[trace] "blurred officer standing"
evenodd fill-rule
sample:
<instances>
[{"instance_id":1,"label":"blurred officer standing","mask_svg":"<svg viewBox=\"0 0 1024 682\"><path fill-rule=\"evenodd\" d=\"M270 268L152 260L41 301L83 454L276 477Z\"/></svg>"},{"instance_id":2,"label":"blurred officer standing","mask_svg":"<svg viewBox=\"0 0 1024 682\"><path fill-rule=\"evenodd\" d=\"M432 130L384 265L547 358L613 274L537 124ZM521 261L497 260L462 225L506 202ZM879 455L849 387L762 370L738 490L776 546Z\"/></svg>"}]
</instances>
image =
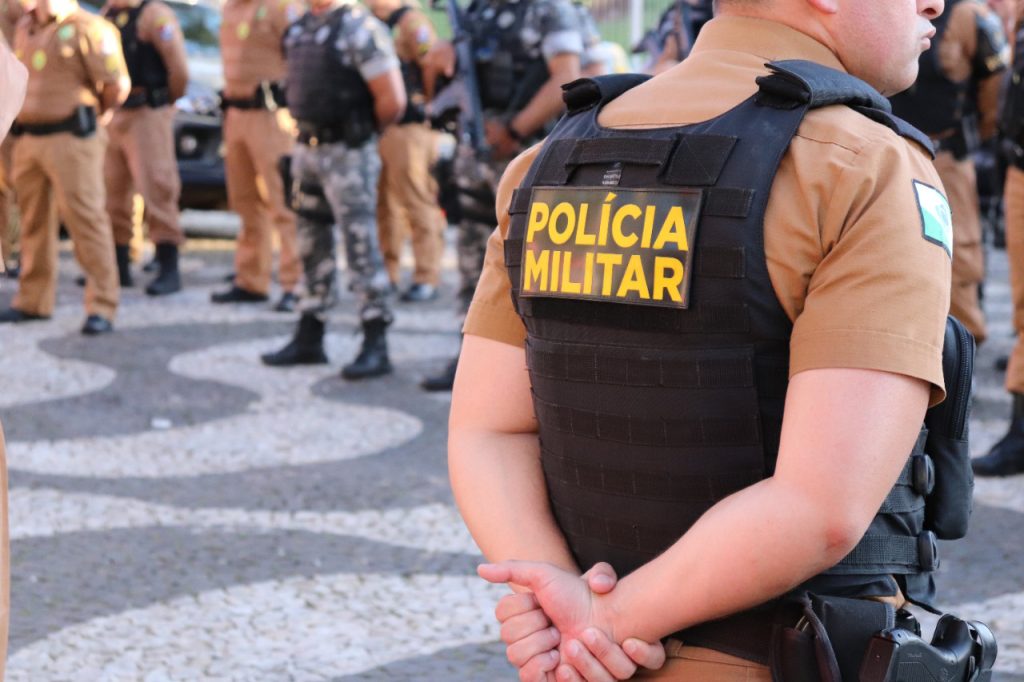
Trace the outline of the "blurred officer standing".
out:
<instances>
[{"instance_id":1,"label":"blurred officer standing","mask_svg":"<svg viewBox=\"0 0 1024 682\"><path fill-rule=\"evenodd\" d=\"M13 145L13 140L9 137L0 142L0 252L4 261L0 265L8 265L7 277L17 276L16 260L14 259L17 241L17 222L12 215L15 208L11 180L11 164ZM14 29L17 22L24 14L24 10L18 0L0 0L0 38L8 48L13 43Z\"/></svg>"},{"instance_id":2,"label":"blurred officer standing","mask_svg":"<svg viewBox=\"0 0 1024 682\"><path fill-rule=\"evenodd\" d=\"M353 0L313 0L311 11L289 28L283 41L287 60L287 102L297 122L298 140L290 165L292 205L298 216L300 250L305 271L306 294L301 303L302 314L294 338L279 351L262 355L263 363L276 366L327 363L323 348L326 312L336 300L336 224L343 234L351 290L359 296L363 343L355 359L341 369L343 379L364 379L391 372L386 342L386 329L393 320L387 299L391 290L378 245L375 218L381 163L377 147L377 132L398 121L406 104L401 71L387 27Z\"/></svg>"},{"instance_id":3,"label":"blurred officer standing","mask_svg":"<svg viewBox=\"0 0 1024 682\"><path fill-rule=\"evenodd\" d=\"M949 199L954 222L953 275L950 313L963 322L980 344L986 337L985 317L980 305L980 286L984 279L984 252L975 166L972 157L983 139L988 139L995 135L1001 74L1009 64L1009 50L1000 18L981 0L948 0L943 14L935 21L936 35L929 50L920 57L920 76L911 88L891 99L894 112L932 138L938 152L935 164Z\"/></svg>"},{"instance_id":4,"label":"blurred officer standing","mask_svg":"<svg viewBox=\"0 0 1024 682\"><path fill-rule=\"evenodd\" d=\"M303 14L305 8L296 0L227 0L223 8L220 38L225 80L222 102L224 112L225 166L229 205L241 218L242 226L237 242L234 281L229 289L210 296L214 303L267 301L270 284L273 254L271 227L276 230L280 243L279 281L284 293L275 308L281 311L293 311L298 303L295 292L301 269L296 241L295 215L286 207L278 164L279 158L290 153L294 143L294 123L287 111L281 82L285 74L282 40L286 29Z\"/></svg>"},{"instance_id":5,"label":"blurred officer standing","mask_svg":"<svg viewBox=\"0 0 1024 682\"><path fill-rule=\"evenodd\" d=\"M999 124L1002 147L1009 165L1004 190L1006 245L1008 258L1012 300L1014 305L1013 322L1017 337L1006 368L1005 387L1011 396L1012 402L1009 428L1006 434L986 456L972 460L973 471L980 476L1006 476L1024 473L1024 17L1018 15L1014 33L1013 62L1010 77L1006 82Z\"/></svg>"},{"instance_id":6,"label":"blurred officer standing","mask_svg":"<svg viewBox=\"0 0 1024 682\"><path fill-rule=\"evenodd\" d=\"M381 250L390 280L395 285L399 279L399 262L404 241L411 235L415 267L411 286L401 294L401 300L408 302L428 301L436 297L444 246L444 230L447 224L438 202L438 182L432 171L438 160L441 135L426 123L426 102L433 93L426 88L421 62L438 38L432 24L415 0L370 0L367 4L375 15L391 28L407 95L407 107L399 124L387 128L380 138L380 153L382 166L377 219Z\"/></svg>"},{"instance_id":7,"label":"blurred officer standing","mask_svg":"<svg viewBox=\"0 0 1024 682\"><path fill-rule=\"evenodd\" d=\"M13 156L13 180L21 217L22 256L19 289L11 309L0 313L0 322L19 322L50 317L55 303L57 276L58 214L69 231L77 260L86 274L85 301L87 317L81 333L91 335L110 332L120 296L111 226L105 207L103 164L107 134L98 124L98 118L120 104L128 94L129 82L116 31L108 22L79 8L76 0L41 0L17 23L14 52L30 71L26 100L11 132L17 136Z\"/></svg>"},{"instance_id":8,"label":"blurred officer standing","mask_svg":"<svg viewBox=\"0 0 1024 682\"><path fill-rule=\"evenodd\" d=\"M653 74L659 73L682 61L689 53L702 26L710 20L713 13L711 0L675 0L663 13L659 19L657 27L653 31L649 42L653 59L648 71Z\"/></svg>"},{"instance_id":9,"label":"blurred officer standing","mask_svg":"<svg viewBox=\"0 0 1024 682\"><path fill-rule=\"evenodd\" d=\"M9 539L8 502L7 495L8 487L5 445L2 424L0 424L0 679L3 679L7 648L10 605L10 562ZM23 65L19 63L10 50L5 40L0 40L0 90L4 95L0 102L0 140L3 139L22 104L26 88L27 74ZM0 246L0 271L2 271L5 255Z\"/></svg>"},{"instance_id":10,"label":"blurred officer standing","mask_svg":"<svg viewBox=\"0 0 1024 682\"><path fill-rule=\"evenodd\" d=\"M578 13L571 0L477 0L466 9L463 30L468 31L475 63L467 67L475 70L485 124L486 150L466 143L467 119L479 115L471 109L463 112L463 139L457 152L455 169L462 215L458 227L457 253L461 282L458 298L461 314L467 311L482 270L487 240L496 225L495 194L498 180L513 157L545 134L547 128L564 109L561 86L579 77L584 41ZM455 52L450 42L439 41L428 57L429 68L450 77L455 73ZM439 375L426 378L421 385L427 390L451 390L457 364L457 357Z\"/></svg>"},{"instance_id":11,"label":"blurred officer standing","mask_svg":"<svg viewBox=\"0 0 1024 682\"><path fill-rule=\"evenodd\" d=\"M174 102L184 94L188 77L184 40L175 13L160 0L110 0L103 14L120 30L123 53L131 80L131 90L127 99L114 114L107 128L110 137L105 160L107 207L114 233L117 265L122 286L131 286L130 247L133 230L133 200L136 189L143 198L150 237L156 245L157 276L146 288L146 293L153 296L173 293L181 289L177 252L185 237L179 222L180 177L178 173L173 130Z\"/></svg>"}]
</instances>

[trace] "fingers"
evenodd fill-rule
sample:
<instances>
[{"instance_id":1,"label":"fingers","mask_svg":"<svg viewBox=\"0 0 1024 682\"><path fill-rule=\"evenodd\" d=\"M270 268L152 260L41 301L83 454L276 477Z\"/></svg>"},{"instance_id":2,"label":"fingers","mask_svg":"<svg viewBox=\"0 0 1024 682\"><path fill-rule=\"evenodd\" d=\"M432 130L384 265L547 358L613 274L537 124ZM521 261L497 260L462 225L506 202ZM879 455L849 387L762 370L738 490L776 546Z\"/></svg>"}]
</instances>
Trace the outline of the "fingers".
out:
<instances>
[{"instance_id":1,"label":"fingers","mask_svg":"<svg viewBox=\"0 0 1024 682\"><path fill-rule=\"evenodd\" d=\"M599 562L586 572L583 576L592 592L599 594L605 594L611 591L617 582L617 576L613 567L609 564L605 562Z\"/></svg>"},{"instance_id":2,"label":"fingers","mask_svg":"<svg viewBox=\"0 0 1024 682\"><path fill-rule=\"evenodd\" d=\"M551 566L538 562L516 561L505 561L495 564L482 564L478 566L477 572L480 577L492 583L512 583L526 587L542 586L546 581L545 570Z\"/></svg>"},{"instance_id":3,"label":"fingers","mask_svg":"<svg viewBox=\"0 0 1024 682\"><path fill-rule=\"evenodd\" d=\"M545 613L539 609L527 613L512 617L502 623L500 632L502 641L509 645L513 644L532 634L548 628L551 624Z\"/></svg>"},{"instance_id":4,"label":"fingers","mask_svg":"<svg viewBox=\"0 0 1024 682\"><path fill-rule=\"evenodd\" d=\"M555 670L560 660L559 654L555 651L548 651L543 654L536 656L519 669L519 678L521 682L556 682Z\"/></svg>"},{"instance_id":5,"label":"fingers","mask_svg":"<svg viewBox=\"0 0 1024 682\"><path fill-rule=\"evenodd\" d=\"M609 638L607 634L596 628L591 627L586 629L582 634L582 641L588 653L593 656L602 668L619 680L628 679L635 674L637 666L616 642ZM569 660L575 667L575 661ZM577 667L580 672L586 672L581 669Z\"/></svg>"},{"instance_id":6,"label":"fingers","mask_svg":"<svg viewBox=\"0 0 1024 682\"><path fill-rule=\"evenodd\" d=\"M563 665L560 665L557 671L557 678L559 682L575 682L579 679L589 682L614 682L615 678L579 640L569 640L562 649ZM573 677L566 668L570 666L578 677Z\"/></svg>"},{"instance_id":7,"label":"fingers","mask_svg":"<svg viewBox=\"0 0 1024 682\"><path fill-rule=\"evenodd\" d=\"M498 621L503 623L511 617L523 614L540 608L538 601L533 593L519 593L508 595L500 599L495 609L495 615Z\"/></svg>"},{"instance_id":8,"label":"fingers","mask_svg":"<svg viewBox=\"0 0 1024 682\"><path fill-rule=\"evenodd\" d=\"M645 668L655 670L660 668L664 665L666 658L664 646L659 642L651 644L635 638L631 638L624 641L622 647L624 651L634 663Z\"/></svg>"},{"instance_id":9,"label":"fingers","mask_svg":"<svg viewBox=\"0 0 1024 682\"><path fill-rule=\"evenodd\" d=\"M558 661L558 654L554 651L560 643L560 635L556 628L550 627L533 633L509 645L506 650L506 655L510 663L520 669L536 657L549 658L548 654L555 653L555 659L548 670L553 670Z\"/></svg>"}]
</instances>

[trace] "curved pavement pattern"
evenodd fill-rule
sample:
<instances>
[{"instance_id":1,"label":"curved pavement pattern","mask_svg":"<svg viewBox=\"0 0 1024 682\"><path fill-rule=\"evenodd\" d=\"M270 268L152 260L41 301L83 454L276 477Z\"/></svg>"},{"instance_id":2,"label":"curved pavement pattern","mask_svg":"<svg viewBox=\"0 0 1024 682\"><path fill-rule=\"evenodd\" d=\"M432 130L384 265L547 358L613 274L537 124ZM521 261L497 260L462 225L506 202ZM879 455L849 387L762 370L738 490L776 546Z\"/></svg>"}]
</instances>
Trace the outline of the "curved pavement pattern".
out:
<instances>
[{"instance_id":1,"label":"curved pavement pattern","mask_svg":"<svg viewBox=\"0 0 1024 682\"><path fill-rule=\"evenodd\" d=\"M448 488L444 452L448 397L422 394L415 384L458 349L450 299L399 310L390 343L396 374L380 381L351 385L336 378L337 368L357 351L356 321L346 298L332 317L327 345L333 365L280 371L260 366L257 354L285 342L294 320L258 306L214 307L205 302L219 272L229 266L225 254L193 253L187 260L188 291L155 303L127 291L116 335L95 341L76 334L81 312L65 253L57 314L52 322L0 330L0 413L9 439L13 573L9 681L346 680L512 680L491 613L502 591L474 577L478 553L460 521ZM1000 681L1024 682L1024 542L1024 478L978 482L975 515L969 541L947 546L939 579L945 604L964 616L988 620L1000 637ZM972 425L978 455L998 437L1008 405L990 361L1010 345L1004 259L996 253L996 279L987 290L994 340L979 354L979 383ZM0 289L0 306L9 302L10 286Z\"/></svg>"}]
</instances>

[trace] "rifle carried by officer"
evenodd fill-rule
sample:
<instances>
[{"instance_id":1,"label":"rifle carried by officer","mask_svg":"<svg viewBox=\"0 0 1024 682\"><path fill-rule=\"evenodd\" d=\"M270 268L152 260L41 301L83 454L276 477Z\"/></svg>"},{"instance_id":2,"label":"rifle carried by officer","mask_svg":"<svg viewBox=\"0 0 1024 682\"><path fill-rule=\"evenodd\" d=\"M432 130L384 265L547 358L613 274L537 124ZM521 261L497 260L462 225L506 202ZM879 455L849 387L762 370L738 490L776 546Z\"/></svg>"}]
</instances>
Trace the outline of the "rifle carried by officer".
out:
<instances>
[{"instance_id":1,"label":"rifle carried by officer","mask_svg":"<svg viewBox=\"0 0 1024 682\"><path fill-rule=\"evenodd\" d=\"M448 0L445 2L452 33L452 44L456 54L457 77L465 91L465 102L469 110L463 112L464 132L479 158L485 158L489 152L484 126L483 109L472 46L472 36L466 28L462 10L459 6L457 0ZM432 6L436 9L442 0L434 0Z\"/></svg>"}]
</instances>

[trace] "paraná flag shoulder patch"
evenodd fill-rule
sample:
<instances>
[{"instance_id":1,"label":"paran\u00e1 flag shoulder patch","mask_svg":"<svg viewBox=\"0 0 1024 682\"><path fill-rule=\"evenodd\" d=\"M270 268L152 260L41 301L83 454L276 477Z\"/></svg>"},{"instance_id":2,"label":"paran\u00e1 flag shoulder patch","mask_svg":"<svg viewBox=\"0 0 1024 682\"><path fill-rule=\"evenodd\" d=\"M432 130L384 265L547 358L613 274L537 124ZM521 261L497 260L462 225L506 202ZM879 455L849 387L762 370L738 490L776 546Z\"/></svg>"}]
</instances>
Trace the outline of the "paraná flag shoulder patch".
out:
<instances>
[{"instance_id":1,"label":"paran\u00e1 flag shoulder patch","mask_svg":"<svg viewBox=\"0 0 1024 682\"><path fill-rule=\"evenodd\" d=\"M951 212L948 201L941 191L925 183L915 180L913 184L922 222L922 234L926 240L942 246L952 258L953 246L953 232Z\"/></svg>"}]
</instances>

